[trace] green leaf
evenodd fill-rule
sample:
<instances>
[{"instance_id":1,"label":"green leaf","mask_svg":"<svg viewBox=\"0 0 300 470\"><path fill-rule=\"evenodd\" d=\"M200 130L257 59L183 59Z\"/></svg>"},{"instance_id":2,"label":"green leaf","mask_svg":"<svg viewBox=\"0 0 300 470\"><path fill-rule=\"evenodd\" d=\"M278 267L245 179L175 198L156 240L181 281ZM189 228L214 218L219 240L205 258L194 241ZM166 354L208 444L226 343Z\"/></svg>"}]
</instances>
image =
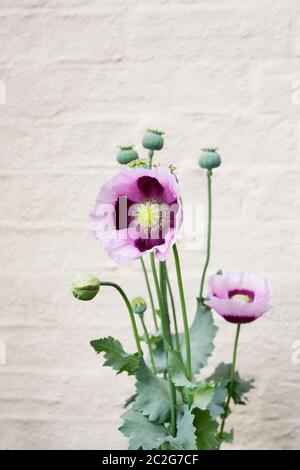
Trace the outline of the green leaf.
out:
<instances>
[{"instance_id":1,"label":"green leaf","mask_svg":"<svg viewBox=\"0 0 300 470\"><path fill-rule=\"evenodd\" d=\"M221 382L220 382L215 387L212 399L207 408L209 411L212 418L216 418L224 413L224 402L226 398L228 391L227 387L227 383Z\"/></svg>"},{"instance_id":2,"label":"green leaf","mask_svg":"<svg viewBox=\"0 0 300 470\"><path fill-rule=\"evenodd\" d=\"M177 432L176 437L170 436L168 437L168 441L172 450L195 450L197 449L196 445L196 441L195 430L193 423L194 419L194 415L192 413L186 404L184 407L183 415L180 415L177 421Z\"/></svg>"},{"instance_id":3,"label":"green leaf","mask_svg":"<svg viewBox=\"0 0 300 470\"><path fill-rule=\"evenodd\" d=\"M156 343L155 347L153 350L154 361L156 366L157 371L163 373L166 371L167 367L166 354L164 348L163 340L161 339L160 341Z\"/></svg>"},{"instance_id":4,"label":"green leaf","mask_svg":"<svg viewBox=\"0 0 300 470\"><path fill-rule=\"evenodd\" d=\"M197 299L197 311L193 322L190 328L191 354L192 360L192 369L194 374L197 374L201 368L207 365L207 361L212 353L214 347L213 342L215 336L218 328L214 325L211 311L201 303L199 299ZM185 360L185 347L183 344L183 354Z\"/></svg>"},{"instance_id":5,"label":"green leaf","mask_svg":"<svg viewBox=\"0 0 300 470\"><path fill-rule=\"evenodd\" d=\"M162 342L162 338L161 334L157 333L157 334L149 336L150 340L151 349L154 356L155 365L158 372L163 372L165 368L166 362L165 354L163 349L162 347L161 356L159 359L155 354L155 351L159 348L160 348ZM151 361L148 353L145 359L145 356L144 356L146 364L151 368ZM143 338L144 342L146 339L144 336Z\"/></svg>"},{"instance_id":6,"label":"green leaf","mask_svg":"<svg viewBox=\"0 0 300 470\"><path fill-rule=\"evenodd\" d=\"M214 380L217 382L221 382L225 381L229 382L230 376L231 365L230 364L226 364L222 362L222 363L219 364L213 373L209 378L208 380Z\"/></svg>"},{"instance_id":7,"label":"green leaf","mask_svg":"<svg viewBox=\"0 0 300 470\"><path fill-rule=\"evenodd\" d=\"M246 394L255 386L253 386L254 378L247 381L241 378L237 370L235 374L234 384L232 398L236 404L245 404L247 400ZM208 380L214 380L223 384L228 388L229 382L230 382L230 378L231 364L220 363L214 372L209 378Z\"/></svg>"},{"instance_id":8,"label":"green leaf","mask_svg":"<svg viewBox=\"0 0 300 470\"><path fill-rule=\"evenodd\" d=\"M172 381L176 387L195 388L196 384L187 379L186 373L185 366L184 366L181 354L177 351L168 350L168 363L170 376Z\"/></svg>"},{"instance_id":9,"label":"green leaf","mask_svg":"<svg viewBox=\"0 0 300 470\"><path fill-rule=\"evenodd\" d=\"M126 400L123 406L123 408L127 408L129 405L133 403L136 398L136 396L138 395L134 394L130 396L126 399Z\"/></svg>"},{"instance_id":10,"label":"green leaf","mask_svg":"<svg viewBox=\"0 0 300 470\"><path fill-rule=\"evenodd\" d=\"M214 383L200 382L202 383L198 384L196 389L192 391L193 395L193 402L192 409L197 408L201 410L206 410L213 399L215 386Z\"/></svg>"},{"instance_id":11,"label":"green leaf","mask_svg":"<svg viewBox=\"0 0 300 470\"><path fill-rule=\"evenodd\" d=\"M232 428L230 431L231 432L223 432L222 434L222 438L221 440L219 435L219 438L220 440L227 443L232 443L234 438L234 432Z\"/></svg>"},{"instance_id":12,"label":"green leaf","mask_svg":"<svg viewBox=\"0 0 300 470\"><path fill-rule=\"evenodd\" d=\"M155 334L150 335L150 343L152 347L153 348L154 348L161 342L162 338L162 333L160 333L153 335Z\"/></svg>"},{"instance_id":13,"label":"green leaf","mask_svg":"<svg viewBox=\"0 0 300 470\"><path fill-rule=\"evenodd\" d=\"M236 372L235 375L235 381L233 391L233 396L232 394L233 399L236 404L246 404L246 403L248 399L245 395L254 387L253 385L254 379L251 379L247 381L243 379L240 377L238 372Z\"/></svg>"},{"instance_id":14,"label":"green leaf","mask_svg":"<svg viewBox=\"0 0 300 470\"><path fill-rule=\"evenodd\" d=\"M217 435L218 425L217 421L213 420L210 415L209 411L203 411L199 409L194 409L193 412L195 417L194 420L194 426L196 429L196 437L197 449L202 450L212 450L217 448L218 444L218 440Z\"/></svg>"},{"instance_id":15,"label":"green leaf","mask_svg":"<svg viewBox=\"0 0 300 470\"><path fill-rule=\"evenodd\" d=\"M106 360L103 366L110 366L119 373L126 371L129 375L133 375L137 366L139 362L139 357L137 353L133 354L129 354L125 352L123 348L121 343L117 340L109 336L109 337L91 341L91 345L97 353L103 352Z\"/></svg>"},{"instance_id":16,"label":"green leaf","mask_svg":"<svg viewBox=\"0 0 300 470\"><path fill-rule=\"evenodd\" d=\"M162 338L161 334L156 334L158 335L149 335L149 338L152 349L154 349L160 342ZM139 335L140 340L146 342L148 341L144 333L143 335Z\"/></svg>"},{"instance_id":17,"label":"green leaf","mask_svg":"<svg viewBox=\"0 0 300 470\"><path fill-rule=\"evenodd\" d=\"M135 374L137 379L136 386L136 391L137 397L133 405L134 409L142 413L143 415L148 416L150 421L155 421L159 423L168 422L170 417L170 405L168 383L163 379L155 376L150 369L146 365L142 359L136 369Z\"/></svg>"},{"instance_id":18,"label":"green leaf","mask_svg":"<svg viewBox=\"0 0 300 470\"><path fill-rule=\"evenodd\" d=\"M134 450L142 448L146 450L157 449L166 440L167 432L164 426L156 423L152 423L149 419L139 412L129 408L122 416L124 420L123 425L119 429L129 440L129 450Z\"/></svg>"}]
</instances>

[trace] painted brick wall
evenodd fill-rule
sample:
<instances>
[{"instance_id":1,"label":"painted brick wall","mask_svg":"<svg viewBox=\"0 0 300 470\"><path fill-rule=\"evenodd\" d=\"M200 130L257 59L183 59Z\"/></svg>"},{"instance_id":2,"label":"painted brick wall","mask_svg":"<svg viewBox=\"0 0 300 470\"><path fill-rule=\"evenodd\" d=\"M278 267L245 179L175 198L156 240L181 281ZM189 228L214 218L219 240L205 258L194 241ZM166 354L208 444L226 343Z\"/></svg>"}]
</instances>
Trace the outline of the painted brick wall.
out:
<instances>
[{"instance_id":1,"label":"painted brick wall","mask_svg":"<svg viewBox=\"0 0 300 470\"><path fill-rule=\"evenodd\" d=\"M123 401L133 388L133 380L101 367L101 359L90 349L89 340L110 333L122 340L128 349L133 347L127 315L119 298L110 289L91 303L77 303L69 293L70 280L77 271L91 271L103 279L117 279L131 295L145 292L143 280L135 264L119 270L91 237L87 217L101 183L116 171L114 157L117 144L139 142L145 127L154 126L166 130L166 149L159 157L178 166L184 199L192 203L206 202L205 177L196 166L200 147L218 145L224 162L214 176L214 217L213 255L210 271L251 268L267 274L273 286L273 309L266 317L242 330L238 366L246 377L255 376L257 388L251 392L249 405L238 409L230 421L236 428L235 449L295 449L300 447L299 355L295 349L300 340L299 289L299 221L300 37L300 3L296 0L255 0L248 2L233 0L139 0L0 0L0 79L6 90L6 104L0 104L0 203L1 297L0 338L7 346L7 365L0 365L0 445L1 449L126 448L126 441L117 430ZM204 252L185 251L182 256L190 315L192 319ZM230 361L233 327L217 319L220 330L216 342L216 354L209 364L210 369L220 360Z\"/></svg>"}]
</instances>

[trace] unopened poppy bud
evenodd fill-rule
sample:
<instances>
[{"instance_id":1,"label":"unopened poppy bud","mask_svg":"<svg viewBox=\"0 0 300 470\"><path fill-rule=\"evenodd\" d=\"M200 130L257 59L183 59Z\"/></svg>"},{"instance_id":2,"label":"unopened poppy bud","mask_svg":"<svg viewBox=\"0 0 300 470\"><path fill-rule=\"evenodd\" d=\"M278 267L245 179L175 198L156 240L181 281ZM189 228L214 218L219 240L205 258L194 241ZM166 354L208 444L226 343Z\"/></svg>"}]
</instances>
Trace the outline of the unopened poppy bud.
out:
<instances>
[{"instance_id":1,"label":"unopened poppy bud","mask_svg":"<svg viewBox=\"0 0 300 470\"><path fill-rule=\"evenodd\" d=\"M83 273L85 274L80 274L75 277L72 283L72 292L75 298L84 301L92 300L96 296L99 291L100 287L100 282L94 275Z\"/></svg>"},{"instance_id":2,"label":"unopened poppy bud","mask_svg":"<svg viewBox=\"0 0 300 470\"><path fill-rule=\"evenodd\" d=\"M203 148L201 154L199 158L199 166L204 169L211 170L221 165L221 159L220 155L216 152L217 148Z\"/></svg>"},{"instance_id":3,"label":"unopened poppy bud","mask_svg":"<svg viewBox=\"0 0 300 470\"><path fill-rule=\"evenodd\" d=\"M147 132L144 137L142 143L143 147L150 150L160 150L162 149L164 144L164 140L162 136L164 133L161 131L149 129L148 128Z\"/></svg>"},{"instance_id":4,"label":"unopened poppy bud","mask_svg":"<svg viewBox=\"0 0 300 470\"><path fill-rule=\"evenodd\" d=\"M147 307L147 306L146 302L144 298L139 296L132 299L131 304L133 310L135 314L141 315L146 311Z\"/></svg>"},{"instance_id":5,"label":"unopened poppy bud","mask_svg":"<svg viewBox=\"0 0 300 470\"><path fill-rule=\"evenodd\" d=\"M134 160L138 159L138 153L133 148L133 146L120 146L120 149L117 154L117 159L118 163L126 165L127 164Z\"/></svg>"}]
</instances>

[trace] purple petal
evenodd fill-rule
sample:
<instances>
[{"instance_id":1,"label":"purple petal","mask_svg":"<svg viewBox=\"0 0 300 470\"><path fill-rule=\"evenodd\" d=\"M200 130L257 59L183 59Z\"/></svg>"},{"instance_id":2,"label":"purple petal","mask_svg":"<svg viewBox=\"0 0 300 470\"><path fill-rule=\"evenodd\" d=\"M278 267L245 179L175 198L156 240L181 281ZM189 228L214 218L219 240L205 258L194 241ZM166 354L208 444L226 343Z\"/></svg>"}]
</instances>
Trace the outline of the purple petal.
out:
<instances>
[{"instance_id":1,"label":"purple petal","mask_svg":"<svg viewBox=\"0 0 300 470\"><path fill-rule=\"evenodd\" d=\"M96 205L90 216L92 230L96 238L111 257L119 263L124 263L142 256L147 251L153 251L155 256L160 259L166 259L175 240L182 221L182 210L179 190L179 186L174 175L167 168L150 169L135 169L125 168L103 185L96 200ZM140 232L140 227L136 225L134 210L129 216L128 211L133 205L148 202L150 199L167 206L172 210L169 224L165 223L165 219L162 219L162 226L156 235L145 239ZM127 207L122 203L127 201ZM170 206L174 203L174 208Z\"/></svg>"},{"instance_id":2,"label":"purple petal","mask_svg":"<svg viewBox=\"0 0 300 470\"><path fill-rule=\"evenodd\" d=\"M242 323L241 318L246 318L245 322L248 322L250 318L256 319L265 313L270 307L267 299L261 299L257 301L250 303L228 299L220 299L216 297L213 297L208 300L205 303L220 315L226 319L230 318L232 323L234 318L236 319L235 323Z\"/></svg>"},{"instance_id":3,"label":"purple petal","mask_svg":"<svg viewBox=\"0 0 300 470\"><path fill-rule=\"evenodd\" d=\"M165 240L163 239L158 239L148 238L146 239L140 238L136 240L135 241L135 246L140 252L144 252L150 250L151 250L155 247L164 244Z\"/></svg>"},{"instance_id":4,"label":"purple petal","mask_svg":"<svg viewBox=\"0 0 300 470\"><path fill-rule=\"evenodd\" d=\"M227 315L222 317L229 322L231 323L238 324L243 324L253 322L258 317L252 316L244 316Z\"/></svg>"},{"instance_id":5,"label":"purple petal","mask_svg":"<svg viewBox=\"0 0 300 470\"><path fill-rule=\"evenodd\" d=\"M149 199L154 201L156 202L160 202L164 199L163 198L164 189L157 179L151 176L141 176L137 181L137 185L139 189L143 194L145 198L145 200Z\"/></svg>"}]
</instances>

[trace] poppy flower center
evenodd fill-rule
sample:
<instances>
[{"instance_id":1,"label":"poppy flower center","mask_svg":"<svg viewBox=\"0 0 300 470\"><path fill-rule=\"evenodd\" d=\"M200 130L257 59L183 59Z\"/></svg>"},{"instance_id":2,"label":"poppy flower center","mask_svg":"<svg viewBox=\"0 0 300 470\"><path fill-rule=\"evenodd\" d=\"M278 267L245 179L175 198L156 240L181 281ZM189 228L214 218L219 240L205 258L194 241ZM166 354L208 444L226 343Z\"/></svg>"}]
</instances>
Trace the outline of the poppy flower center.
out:
<instances>
[{"instance_id":1,"label":"poppy flower center","mask_svg":"<svg viewBox=\"0 0 300 470\"><path fill-rule=\"evenodd\" d=\"M231 297L232 300L245 302L246 303L250 303L251 301L250 297L248 295L244 294L236 294Z\"/></svg>"},{"instance_id":2,"label":"poppy flower center","mask_svg":"<svg viewBox=\"0 0 300 470\"><path fill-rule=\"evenodd\" d=\"M146 202L139 205L136 212L136 218L139 225L143 228L152 228L158 225L159 224L160 216L160 211L159 204L154 204L150 202Z\"/></svg>"},{"instance_id":3,"label":"poppy flower center","mask_svg":"<svg viewBox=\"0 0 300 470\"><path fill-rule=\"evenodd\" d=\"M236 301L247 303L251 303L253 302L255 297L255 293L251 290L245 289L236 289L229 291L228 294L229 299Z\"/></svg>"}]
</instances>

